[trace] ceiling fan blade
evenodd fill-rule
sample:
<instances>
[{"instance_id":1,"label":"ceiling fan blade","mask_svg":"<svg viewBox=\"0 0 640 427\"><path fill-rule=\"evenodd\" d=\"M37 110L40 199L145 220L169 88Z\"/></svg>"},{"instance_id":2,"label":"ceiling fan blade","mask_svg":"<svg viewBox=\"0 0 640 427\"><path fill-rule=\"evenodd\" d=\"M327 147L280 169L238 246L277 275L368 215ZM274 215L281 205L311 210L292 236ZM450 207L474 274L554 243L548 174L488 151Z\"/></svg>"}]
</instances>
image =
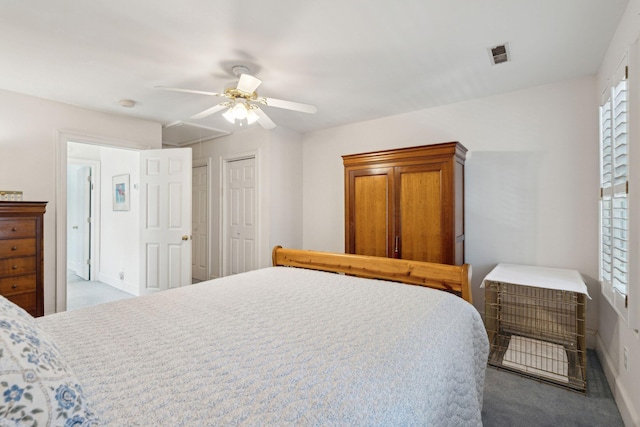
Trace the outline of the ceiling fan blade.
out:
<instances>
[{"instance_id":1,"label":"ceiling fan blade","mask_svg":"<svg viewBox=\"0 0 640 427\"><path fill-rule=\"evenodd\" d=\"M191 117L191 119L198 119L206 117L226 108L229 106L228 103L221 103L205 110Z\"/></svg>"},{"instance_id":2,"label":"ceiling fan blade","mask_svg":"<svg viewBox=\"0 0 640 427\"><path fill-rule=\"evenodd\" d=\"M155 86L156 89L159 89L169 91L187 93L191 93L204 95L213 96L225 97L225 95L223 94L205 91L195 90L189 89L177 88L161 86Z\"/></svg>"},{"instance_id":3,"label":"ceiling fan blade","mask_svg":"<svg viewBox=\"0 0 640 427\"><path fill-rule=\"evenodd\" d=\"M244 92L251 94L259 87L262 82L261 80L251 75L247 74L241 74L237 87L238 90Z\"/></svg>"},{"instance_id":4,"label":"ceiling fan blade","mask_svg":"<svg viewBox=\"0 0 640 427\"><path fill-rule=\"evenodd\" d=\"M258 123L265 129L272 129L276 127L276 125L260 108L256 108L255 111L258 116Z\"/></svg>"},{"instance_id":5,"label":"ceiling fan blade","mask_svg":"<svg viewBox=\"0 0 640 427\"><path fill-rule=\"evenodd\" d=\"M308 104L304 104L295 102L265 97L263 98L265 105L272 107L281 108L296 111L308 113L312 114L317 112L317 107L313 105Z\"/></svg>"}]
</instances>

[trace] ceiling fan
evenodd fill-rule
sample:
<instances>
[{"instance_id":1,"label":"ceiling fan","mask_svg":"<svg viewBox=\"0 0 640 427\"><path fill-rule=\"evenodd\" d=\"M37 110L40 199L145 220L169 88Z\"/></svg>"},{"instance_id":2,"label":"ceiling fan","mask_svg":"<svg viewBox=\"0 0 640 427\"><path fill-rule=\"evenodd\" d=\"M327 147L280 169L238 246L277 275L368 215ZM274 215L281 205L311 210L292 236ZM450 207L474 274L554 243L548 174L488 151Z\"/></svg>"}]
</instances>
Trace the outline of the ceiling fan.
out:
<instances>
[{"instance_id":1,"label":"ceiling fan","mask_svg":"<svg viewBox=\"0 0 640 427\"><path fill-rule=\"evenodd\" d=\"M222 116L230 122L240 126L257 122L265 129L271 129L277 126L259 106L267 106L314 114L317 110L316 106L261 96L255 91L263 81L249 74L249 70L246 66L238 65L231 68L238 80L230 84L226 85L223 93L219 93L196 90L159 86L156 88L164 90L198 94L226 98L227 100L192 116L191 119L200 119L226 109Z\"/></svg>"}]
</instances>

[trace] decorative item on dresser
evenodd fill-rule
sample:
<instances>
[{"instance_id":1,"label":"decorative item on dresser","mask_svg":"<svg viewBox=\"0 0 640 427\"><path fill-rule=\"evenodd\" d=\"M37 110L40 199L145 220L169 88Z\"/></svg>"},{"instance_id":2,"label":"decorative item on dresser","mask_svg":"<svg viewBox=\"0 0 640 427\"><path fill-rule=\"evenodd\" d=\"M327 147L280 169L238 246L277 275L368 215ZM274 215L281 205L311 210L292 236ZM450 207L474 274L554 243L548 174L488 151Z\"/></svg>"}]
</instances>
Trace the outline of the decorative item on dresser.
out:
<instances>
[{"instance_id":1,"label":"decorative item on dresser","mask_svg":"<svg viewBox=\"0 0 640 427\"><path fill-rule=\"evenodd\" d=\"M463 265L464 258L464 166L467 149L458 142L445 143L342 156L345 170L345 253L399 258L438 263Z\"/></svg>"},{"instance_id":2,"label":"decorative item on dresser","mask_svg":"<svg viewBox=\"0 0 640 427\"><path fill-rule=\"evenodd\" d=\"M44 312L43 289L43 216L45 212L47 202L2 202L0 204L0 294L23 308L33 316L42 316Z\"/></svg>"}]
</instances>

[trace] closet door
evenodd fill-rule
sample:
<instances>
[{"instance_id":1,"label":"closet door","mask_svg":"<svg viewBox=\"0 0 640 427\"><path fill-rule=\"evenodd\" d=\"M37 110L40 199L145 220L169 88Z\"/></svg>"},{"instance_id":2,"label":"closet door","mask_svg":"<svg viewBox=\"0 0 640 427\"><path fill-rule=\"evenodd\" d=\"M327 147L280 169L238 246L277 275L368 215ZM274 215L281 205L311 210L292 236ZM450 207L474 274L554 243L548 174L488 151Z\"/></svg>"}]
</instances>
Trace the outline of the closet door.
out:
<instances>
[{"instance_id":1,"label":"closet door","mask_svg":"<svg viewBox=\"0 0 640 427\"><path fill-rule=\"evenodd\" d=\"M395 216L393 212L394 206L394 178L393 167L377 168L354 170L349 171L347 179L348 193L352 196L347 200L346 213L347 228L346 243L346 252L364 255L390 257L393 253L391 237L394 233Z\"/></svg>"},{"instance_id":2,"label":"closet door","mask_svg":"<svg viewBox=\"0 0 640 427\"><path fill-rule=\"evenodd\" d=\"M395 172L397 194L396 203L396 229L399 234L400 258L440 263L452 263L450 256L451 251L450 214L448 208L451 204L450 195L450 180L446 171L447 163L429 163L420 165L396 167Z\"/></svg>"}]
</instances>

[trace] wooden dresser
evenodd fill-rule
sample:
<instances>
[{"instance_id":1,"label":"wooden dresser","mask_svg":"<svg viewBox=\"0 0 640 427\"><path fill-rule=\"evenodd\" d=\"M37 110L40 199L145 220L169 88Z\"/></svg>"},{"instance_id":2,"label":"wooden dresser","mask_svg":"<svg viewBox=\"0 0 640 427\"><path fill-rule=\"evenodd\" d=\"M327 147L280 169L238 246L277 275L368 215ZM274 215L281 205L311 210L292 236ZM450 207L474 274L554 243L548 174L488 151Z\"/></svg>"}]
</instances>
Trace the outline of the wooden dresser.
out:
<instances>
[{"instance_id":1,"label":"wooden dresser","mask_svg":"<svg viewBox=\"0 0 640 427\"><path fill-rule=\"evenodd\" d=\"M43 216L45 212L47 202L0 202L0 294L23 308L33 316L42 316L44 312L43 283Z\"/></svg>"},{"instance_id":2,"label":"wooden dresser","mask_svg":"<svg viewBox=\"0 0 640 427\"><path fill-rule=\"evenodd\" d=\"M439 263L460 265L464 263L464 167L467 149L458 142L438 144L343 156L345 175L345 253L399 258Z\"/></svg>"}]
</instances>

